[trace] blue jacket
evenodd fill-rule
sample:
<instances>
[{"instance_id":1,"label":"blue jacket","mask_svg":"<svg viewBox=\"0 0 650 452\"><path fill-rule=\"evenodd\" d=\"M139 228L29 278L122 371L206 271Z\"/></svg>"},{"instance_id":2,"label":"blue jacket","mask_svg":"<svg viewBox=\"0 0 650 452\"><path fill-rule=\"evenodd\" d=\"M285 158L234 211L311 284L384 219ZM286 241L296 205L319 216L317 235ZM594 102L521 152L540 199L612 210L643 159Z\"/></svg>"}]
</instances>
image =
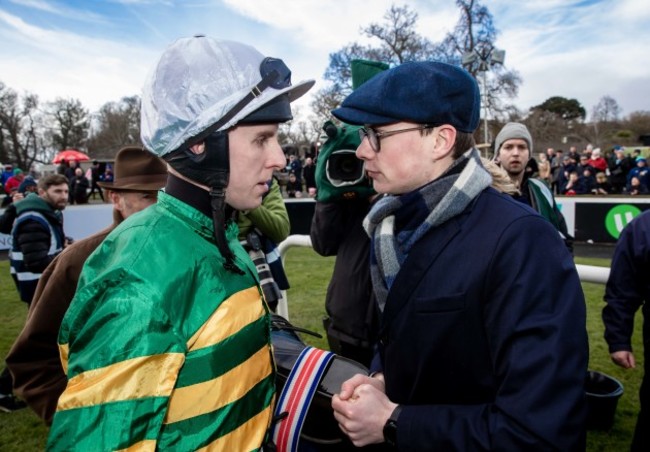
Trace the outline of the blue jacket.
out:
<instances>
[{"instance_id":1,"label":"blue jacket","mask_svg":"<svg viewBox=\"0 0 650 452\"><path fill-rule=\"evenodd\" d=\"M621 351L632 351L631 340L634 324L634 315L642 305L645 320L643 324L643 337L647 353L650 341L650 323L646 320L650 319L649 309L650 295L650 211L646 211L637 217L623 229L616 246L612 261L610 275L606 286L605 297L606 304L602 314L605 327L605 338L609 346L610 353Z\"/></svg>"},{"instance_id":2,"label":"blue jacket","mask_svg":"<svg viewBox=\"0 0 650 452\"><path fill-rule=\"evenodd\" d=\"M378 366L372 370L384 370L387 397L404 407L398 419L397 442L399 450L584 450L586 409L584 385L588 360L588 350L584 296L573 260L553 226L527 206L488 188L459 216L430 231L412 249L389 292L381 324Z\"/></svg>"},{"instance_id":3,"label":"blue jacket","mask_svg":"<svg viewBox=\"0 0 650 452\"><path fill-rule=\"evenodd\" d=\"M627 181L628 185L633 177L637 177L643 185L650 188L650 168L646 167L640 167L636 166L630 170L627 177Z\"/></svg>"}]
</instances>

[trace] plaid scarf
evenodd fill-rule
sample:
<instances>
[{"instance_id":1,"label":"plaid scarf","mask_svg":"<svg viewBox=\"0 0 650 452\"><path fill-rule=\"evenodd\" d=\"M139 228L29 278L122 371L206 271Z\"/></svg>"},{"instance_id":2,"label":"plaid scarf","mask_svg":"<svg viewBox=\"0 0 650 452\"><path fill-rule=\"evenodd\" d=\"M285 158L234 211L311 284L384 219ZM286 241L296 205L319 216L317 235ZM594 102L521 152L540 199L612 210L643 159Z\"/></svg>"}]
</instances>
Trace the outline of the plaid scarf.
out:
<instances>
[{"instance_id":1,"label":"plaid scarf","mask_svg":"<svg viewBox=\"0 0 650 452\"><path fill-rule=\"evenodd\" d=\"M463 212L473 199L492 183L491 175L481 164L477 149L470 149L452 164L450 168L440 177L417 190L400 196L387 196L377 202L364 220L364 228L372 240L371 255L371 278L380 309L383 313L388 293L400 269L413 245L432 228L439 225Z\"/></svg>"}]
</instances>

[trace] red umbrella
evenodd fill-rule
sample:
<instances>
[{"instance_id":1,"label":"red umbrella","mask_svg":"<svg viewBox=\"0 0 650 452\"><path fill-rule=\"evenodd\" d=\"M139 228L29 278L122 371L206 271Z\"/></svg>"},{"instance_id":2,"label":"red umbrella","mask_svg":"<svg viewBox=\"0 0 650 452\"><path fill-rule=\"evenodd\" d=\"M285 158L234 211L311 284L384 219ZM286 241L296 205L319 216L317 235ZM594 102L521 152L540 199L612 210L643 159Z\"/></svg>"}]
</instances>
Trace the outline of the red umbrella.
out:
<instances>
[{"instance_id":1,"label":"red umbrella","mask_svg":"<svg viewBox=\"0 0 650 452\"><path fill-rule=\"evenodd\" d=\"M73 160L80 162L81 161L86 161L90 160L87 154L75 149L65 149L56 154L53 160L53 164L58 164L63 161L67 162Z\"/></svg>"}]
</instances>

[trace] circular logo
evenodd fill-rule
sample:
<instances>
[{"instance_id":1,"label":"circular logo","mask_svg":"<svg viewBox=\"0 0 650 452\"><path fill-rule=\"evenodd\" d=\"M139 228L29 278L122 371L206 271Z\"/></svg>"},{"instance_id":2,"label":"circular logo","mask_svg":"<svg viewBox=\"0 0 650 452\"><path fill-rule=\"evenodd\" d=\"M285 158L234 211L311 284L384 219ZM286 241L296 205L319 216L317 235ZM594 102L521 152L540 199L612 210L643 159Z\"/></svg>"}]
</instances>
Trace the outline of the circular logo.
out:
<instances>
[{"instance_id":1,"label":"circular logo","mask_svg":"<svg viewBox=\"0 0 650 452\"><path fill-rule=\"evenodd\" d=\"M610 235L614 238L618 239L623 229L637 216L641 213L640 209L632 205L626 204L621 204L612 208L607 214L605 220L605 226Z\"/></svg>"}]
</instances>

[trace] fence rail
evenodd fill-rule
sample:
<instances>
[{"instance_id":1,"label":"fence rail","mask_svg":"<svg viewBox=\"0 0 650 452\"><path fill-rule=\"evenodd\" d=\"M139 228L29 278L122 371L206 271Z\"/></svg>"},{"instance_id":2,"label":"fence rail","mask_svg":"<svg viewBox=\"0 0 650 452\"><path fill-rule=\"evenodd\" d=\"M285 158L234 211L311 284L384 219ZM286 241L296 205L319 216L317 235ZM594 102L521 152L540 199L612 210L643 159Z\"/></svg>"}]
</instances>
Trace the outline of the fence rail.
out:
<instances>
[{"instance_id":1,"label":"fence rail","mask_svg":"<svg viewBox=\"0 0 650 452\"><path fill-rule=\"evenodd\" d=\"M575 264L581 281L586 282L605 284L609 276L610 268L603 267ZM311 240L309 235L292 235L279 244L278 248L283 264L284 264L286 252L293 247L312 247ZM278 304L277 313L288 319L289 315L287 296L286 291L282 291L282 297Z\"/></svg>"}]
</instances>

